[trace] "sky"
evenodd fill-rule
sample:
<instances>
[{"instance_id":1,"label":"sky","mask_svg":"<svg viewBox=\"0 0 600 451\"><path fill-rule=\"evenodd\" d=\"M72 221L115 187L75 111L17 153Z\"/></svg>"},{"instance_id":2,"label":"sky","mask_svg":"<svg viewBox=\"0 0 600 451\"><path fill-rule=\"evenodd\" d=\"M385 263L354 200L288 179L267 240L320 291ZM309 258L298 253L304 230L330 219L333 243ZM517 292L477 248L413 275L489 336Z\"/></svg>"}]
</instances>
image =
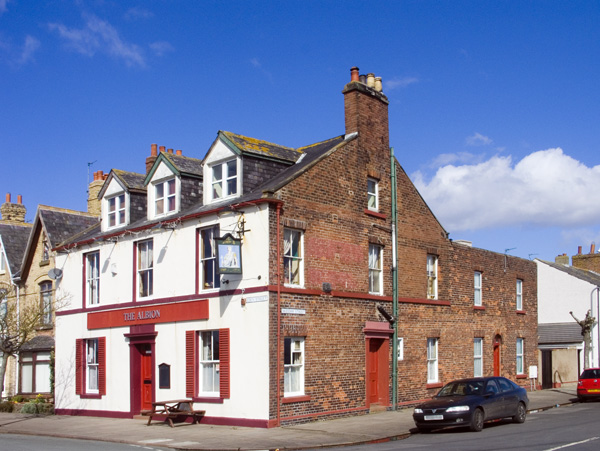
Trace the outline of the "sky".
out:
<instances>
[{"instance_id":1,"label":"sky","mask_svg":"<svg viewBox=\"0 0 600 451\"><path fill-rule=\"evenodd\" d=\"M383 78L383 90L389 99L390 141L396 157L451 238L472 241L473 246L520 257L553 261L558 254L576 255L578 246L588 253L592 243L600 243L600 1L482 1L360 1L352 0L294 1L54 0L50 1L0 0L0 202L10 192L14 203L20 193L32 221L38 204L86 211L87 185L94 171L116 168L143 174L152 143L183 151L186 156L203 158L220 129L297 148L344 134L343 86L350 81L351 66Z\"/></svg>"}]
</instances>

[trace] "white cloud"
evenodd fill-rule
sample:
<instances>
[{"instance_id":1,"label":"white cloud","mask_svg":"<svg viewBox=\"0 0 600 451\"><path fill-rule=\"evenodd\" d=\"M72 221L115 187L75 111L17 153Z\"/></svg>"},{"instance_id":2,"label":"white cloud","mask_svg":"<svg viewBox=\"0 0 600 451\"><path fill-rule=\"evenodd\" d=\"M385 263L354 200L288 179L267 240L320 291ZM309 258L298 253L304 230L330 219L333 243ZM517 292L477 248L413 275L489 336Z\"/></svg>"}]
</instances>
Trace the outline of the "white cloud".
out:
<instances>
[{"instance_id":1,"label":"white cloud","mask_svg":"<svg viewBox=\"0 0 600 451\"><path fill-rule=\"evenodd\" d=\"M412 84L419 82L419 79L415 77L409 77L397 78L398 77L388 80L384 80L385 91L393 90L397 88L403 88Z\"/></svg>"},{"instance_id":2,"label":"white cloud","mask_svg":"<svg viewBox=\"0 0 600 451\"><path fill-rule=\"evenodd\" d=\"M55 31L66 41L68 47L77 52L90 57L100 51L122 60L129 66L134 66L145 67L145 60L142 51L137 45L125 42L120 36L118 32L111 24L92 15L84 15L86 22L84 28L79 29L69 28L62 24L56 23L49 24L50 30Z\"/></svg>"},{"instance_id":3,"label":"white cloud","mask_svg":"<svg viewBox=\"0 0 600 451\"><path fill-rule=\"evenodd\" d=\"M470 146L476 146L489 145L494 141L488 137L476 132L475 134L466 138L466 144Z\"/></svg>"},{"instance_id":4,"label":"white cloud","mask_svg":"<svg viewBox=\"0 0 600 451\"><path fill-rule=\"evenodd\" d=\"M21 65L33 60L34 54L40 46L40 41L30 35L26 36L22 51L20 56L18 59L17 64Z\"/></svg>"},{"instance_id":5,"label":"white cloud","mask_svg":"<svg viewBox=\"0 0 600 451\"><path fill-rule=\"evenodd\" d=\"M6 12L7 8L7 6L6 6L10 0L0 0L0 14Z\"/></svg>"},{"instance_id":6,"label":"white cloud","mask_svg":"<svg viewBox=\"0 0 600 451\"><path fill-rule=\"evenodd\" d=\"M416 172L412 177L417 188L447 230L453 232L499 227L530 225L552 227L580 228L598 224L600 220L600 209L597 204L597 188L600 184L600 166L588 167L567 155L559 148L533 152L514 165L511 156L495 156L481 163L461 166L447 165L439 168L431 180L427 181L421 172Z\"/></svg>"},{"instance_id":7,"label":"white cloud","mask_svg":"<svg viewBox=\"0 0 600 451\"><path fill-rule=\"evenodd\" d=\"M170 52L174 51L174 47L168 42L164 41L159 41L161 42L157 42L150 44L151 51L152 50L158 57L162 56L167 53Z\"/></svg>"}]
</instances>

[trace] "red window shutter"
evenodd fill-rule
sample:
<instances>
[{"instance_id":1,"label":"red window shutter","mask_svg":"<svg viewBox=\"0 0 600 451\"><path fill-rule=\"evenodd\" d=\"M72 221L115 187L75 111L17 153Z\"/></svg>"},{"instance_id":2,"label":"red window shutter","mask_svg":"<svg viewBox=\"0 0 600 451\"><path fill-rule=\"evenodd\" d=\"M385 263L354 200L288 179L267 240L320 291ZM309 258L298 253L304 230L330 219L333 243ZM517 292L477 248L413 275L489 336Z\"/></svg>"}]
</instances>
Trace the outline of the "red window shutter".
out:
<instances>
[{"instance_id":1,"label":"red window shutter","mask_svg":"<svg viewBox=\"0 0 600 451\"><path fill-rule=\"evenodd\" d=\"M106 337L98 337L98 375L99 395L106 395Z\"/></svg>"},{"instance_id":2,"label":"red window shutter","mask_svg":"<svg viewBox=\"0 0 600 451\"><path fill-rule=\"evenodd\" d=\"M196 331L186 331L186 396L190 398L196 396L196 389L195 391L196 383L196 367L197 369L196 360L196 342L197 344L196 335Z\"/></svg>"},{"instance_id":3,"label":"red window shutter","mask_svg":"<svg viewBox=\"0 0 600 451\"><path fill-rule=\"evenodd\" d=\"M219 347L220 369L220 398L230 398L230 329L219 329Z\"/></svg>"},{"instance_id":4,"label":"red window shutter","mask_svg":"<svg viewBox=\"0 0 600 451\"><path fill-rule=\"evenodd\" d=\"M84 344L84 339L76 339L75 360L75 392L78 396L82 394L83 377L85 372L82 366L84 361L83 356L84 352L83 348Z\"/></svg>"}]
</instances>

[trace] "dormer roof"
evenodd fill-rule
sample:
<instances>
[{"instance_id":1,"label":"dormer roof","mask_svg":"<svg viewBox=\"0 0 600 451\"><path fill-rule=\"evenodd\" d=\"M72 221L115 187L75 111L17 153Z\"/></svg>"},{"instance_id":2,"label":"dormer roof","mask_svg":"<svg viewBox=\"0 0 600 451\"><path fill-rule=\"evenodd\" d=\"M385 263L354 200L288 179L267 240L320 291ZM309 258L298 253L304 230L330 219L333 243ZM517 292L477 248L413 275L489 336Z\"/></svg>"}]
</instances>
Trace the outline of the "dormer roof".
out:
<instances>
[{"instance_id":1,"label":"dormer roof","mask_svg":"<svg viewBox=\"0 0 600 451\"><path fill-rule=\"evenodd\" d=\"M112 169L98 194L98 198L102 198L111 182L114 179L122 186L125 191L132 192L145 192L144 180L145 175L118 169Z\"/></svg>"},{"instance_id":2,"label":"dormer roof","mask_svg":"<svg viewBox=\"0 0 600 451\"><path fill-rule=\"evenodd\" d=\"M152 168L144 178L143 182L143 186L147 186L152 178L161 162L163 162L176 176L183 177L202 178L202 160L188 157L171 153L160 152L153 164Z\"/></svg>"},{"instance_id":3,"label":"dormer roof","mask_svg":"<svg viewBox=\"0 0 600 451\"><path fill-rule=\"evenodd\" d=\"M240 135L225 131L218 131L218 138L222 141L235 153L239 155L246 154L261 158L274 159L291 163L295 162L304 154L301 150L283 146L261 140Z\"/></svg>"}]
</instances>

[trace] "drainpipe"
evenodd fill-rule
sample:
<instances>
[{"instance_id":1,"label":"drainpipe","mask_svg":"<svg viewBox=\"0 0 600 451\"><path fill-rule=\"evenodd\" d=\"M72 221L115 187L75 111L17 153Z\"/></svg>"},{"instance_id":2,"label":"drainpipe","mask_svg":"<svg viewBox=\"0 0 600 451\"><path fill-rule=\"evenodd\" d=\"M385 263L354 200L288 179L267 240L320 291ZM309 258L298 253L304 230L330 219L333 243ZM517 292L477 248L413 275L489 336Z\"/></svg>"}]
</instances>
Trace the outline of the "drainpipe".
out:
<instances>
[{"instance_id":1,"label":"drainpipe","mask_svg":"<svg viewBox=\"0 0 600 451\"><path fill-rule=\"evenodd\" d=\"M280 337L281 321L281 310L280 306L281 302L281 284L280 243L281 239L280 234L280 225L281 203L278 203L276 207L276 221L277 225L276 230L277 250L276 254L277 276L277 301L276 305L277 311L277 331L276 335L277 345L276 347L277 351L277 355L276 362L277 360L276 372L277 378L276 391L277 413L276 423L278 428L280 425L280 417L281 413L280 411L281 399L280 395L281 391L281 377L280 373L281 363L281 341Z\"/></svg>"},{"instance_id":2,"label":"drainpipe","mask_svg":"<svg viewBox=\"0 0 600 451\"><path fill-rule=\"evenodd\" d=\"M593 315L594 309L594 304L593 295L595 291L597 295L596 306L596 324L592 328L592 350L594 346L593 333L596 328L597 353L592 351L590 366L596 367L600 366L600 330L598 326L600 319L600 285L591 291L590 298L590 309ZM598 358L596 362L594 362L594 358ZM585 351L587 354L588 352L586 349Z\"/></svg>"},{"instance_id":3,"label":"drainpipe","mask_svg":"<svg viewBox=\"0 0 600 451\"><path fill-rule=\"evenodd\" d=\"M392 398L393 410L397 410L398 394L398 304L398 279L397 256L397 233L396 229L397 215L397 206L396 193L397 187L395 158L393 146L390 148L391 166L391 193L392 213L391 217L392 223L392 271L393 293L393 316L396 320L393 325L393 339L392 370L393 376L392 389Z\"/></svg>"}]
</instances>

